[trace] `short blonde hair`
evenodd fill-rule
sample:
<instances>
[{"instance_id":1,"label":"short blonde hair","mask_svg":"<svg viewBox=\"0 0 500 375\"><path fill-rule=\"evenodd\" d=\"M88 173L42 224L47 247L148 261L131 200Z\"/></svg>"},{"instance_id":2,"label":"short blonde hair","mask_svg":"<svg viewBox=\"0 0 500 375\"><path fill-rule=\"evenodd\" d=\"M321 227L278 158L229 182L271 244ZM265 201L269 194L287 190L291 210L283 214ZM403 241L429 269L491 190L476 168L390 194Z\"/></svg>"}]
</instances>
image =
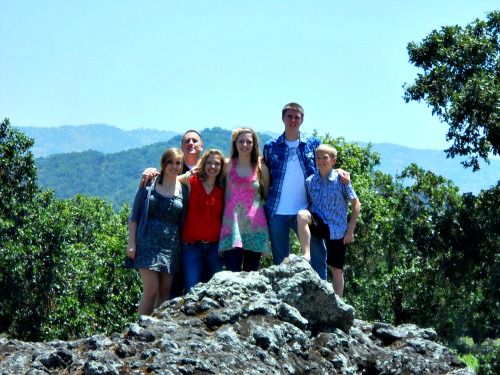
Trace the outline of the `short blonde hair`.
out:
<instances>
[{"instance_id":1,"label":"short blonde hair","mask_svg":"<svg viewBox=\"0 0 500 375\"><path fill-rule=\"evenodd\" d=\"M337 158L337 155L338 153L335 147L329 144L320 144L316 149L315 154L317 154L319 152L326 152L329 154L330 158Z\"/></svg>"}]
</instances>

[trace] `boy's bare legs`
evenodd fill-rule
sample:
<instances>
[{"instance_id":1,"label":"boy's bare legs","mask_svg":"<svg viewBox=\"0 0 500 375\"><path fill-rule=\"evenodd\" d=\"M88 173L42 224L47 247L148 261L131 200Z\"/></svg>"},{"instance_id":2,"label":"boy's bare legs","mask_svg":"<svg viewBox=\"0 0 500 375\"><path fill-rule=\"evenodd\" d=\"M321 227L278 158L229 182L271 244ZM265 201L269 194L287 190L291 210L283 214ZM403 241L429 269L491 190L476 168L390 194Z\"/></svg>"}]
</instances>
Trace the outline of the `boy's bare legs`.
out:
<instances>
[{"instance_id":1,"label":"boy's bare legs","mask_svg":"<svg viewBox=\"0 0 500 375\"><path fill-rule=\"evenodd\" d=\"M342 299L344 287L344 274L343 270L338 268L332 267L330 265L330 269L332 274L332 281L334 290L337 295Z\"/></svg>"},{"instance_id":2,"label":"boy's bare legs","mask_svg":"<svg viewBox=\"0 0 500 375\"><path fill-rule=\"evenodd\" d=\"M312 224L311 215L308 210L300 210L297 215L297 227L299 240L301 248L302 254L309 262L311 258L310 251L310 247L311 235L309 225Z\"/></svg>"}]
</instances>

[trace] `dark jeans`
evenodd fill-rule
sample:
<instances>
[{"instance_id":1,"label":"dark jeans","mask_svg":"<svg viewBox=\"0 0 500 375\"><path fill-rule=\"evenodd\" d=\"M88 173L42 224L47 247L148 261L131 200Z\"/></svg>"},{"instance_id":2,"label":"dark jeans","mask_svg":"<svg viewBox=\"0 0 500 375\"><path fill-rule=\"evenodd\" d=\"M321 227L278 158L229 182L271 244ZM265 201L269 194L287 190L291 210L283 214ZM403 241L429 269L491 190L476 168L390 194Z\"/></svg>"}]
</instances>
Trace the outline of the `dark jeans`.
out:
<instances>
[{"instance_id":1,"label":"dark jeans","mask_svg":"<svg viewBox=\"0 0 500 375\"><path fill-rule=\"evenodd\" d=\"M181 256L184 278L184 289L187 294L191 288L200 282L206 282L212 278L215 273L220 271L223 269L224 261L218 254L218 243L205 243L201 242L189 243L183 243L182 246Z\"/></svg>"},{"instance_id":2,"label":"dark jeans","mask_svg":"<svg viewBox=\"0 0 500 375\"><path fill-rule=\"evenodd\" d=\"M237 272L244 271L248 272L253 271L257 271L259 267L260 260L262 253L243 249L239 248L235 248L224 252L224 257L226 268L229 271Z\"/></svg>"}]
</instances>

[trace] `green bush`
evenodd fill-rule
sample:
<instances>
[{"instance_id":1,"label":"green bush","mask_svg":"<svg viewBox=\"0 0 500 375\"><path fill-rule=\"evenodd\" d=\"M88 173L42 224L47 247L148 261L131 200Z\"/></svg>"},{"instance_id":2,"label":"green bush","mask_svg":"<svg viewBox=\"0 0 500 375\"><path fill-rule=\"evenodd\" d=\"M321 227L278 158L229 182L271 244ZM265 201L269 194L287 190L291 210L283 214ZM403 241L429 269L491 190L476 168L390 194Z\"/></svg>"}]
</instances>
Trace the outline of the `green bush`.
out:
<instances>
[{"instance_id":1,"label":"green bush","mask_svg":"<svg viewBox=\"0 0 500 375\"><path fill-rule=\"evenodd\" d=\"M479 367L477 371L477 375L496 375L500 374L500 348L499 344L485 350L485 353L479 356Z\"/></svg>"},{"instance_id":2,"label":"green bush","mask_svg":"<svg viewBox=\"0 0 500 375\"><path fill-rule=\"evenodd\" d=\"M79 196L66 200L55 199L51 192L45 192L33 207L33 219L21 229L15 241L6 242L0 264L5 292L0 299L1 317L8 335L22 340L39 341L57 339L67 340L99 333L107 334L122 330L125 323L134 319L141 291L137 273L122 267L127 238L126 219L129 211L126 205L118 215L114 213L111 205L98 198Z\"/></svg>"}]
</instances>

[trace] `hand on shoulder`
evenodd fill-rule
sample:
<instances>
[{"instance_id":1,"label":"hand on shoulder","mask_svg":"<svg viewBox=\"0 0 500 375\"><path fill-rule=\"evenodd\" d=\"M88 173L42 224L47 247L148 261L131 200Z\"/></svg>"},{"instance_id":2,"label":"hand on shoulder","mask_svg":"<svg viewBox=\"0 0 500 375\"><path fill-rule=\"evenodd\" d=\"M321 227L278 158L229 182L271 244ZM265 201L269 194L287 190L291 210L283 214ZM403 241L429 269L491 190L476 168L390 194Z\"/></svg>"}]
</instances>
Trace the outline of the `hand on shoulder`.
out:
<instances>
[{"instance_id":1,"label":"hand on shoulder","mask_svg":"<svg viewBox=\"0 0 500 375\"><path fill-rule=\"evenodd\" d=\"M350 177L350 173L342 169L334 169L341 178L342 185L343 184L349 184L351 181Z\"/></svg>"},{"instance_id":2,"label":"hand on shoulder","mask_svg":"<svg viewBox=\"0 0 500 375\"><path fill-rule=\"evenodd\" d=\"M140 183L140 187L145 187L149 184L148 183L153 181L154 177L155 177L160 174L157 170L156 168L150 168L152 167L145 169L142 174Z\"/></svg>"}]
</instances>

